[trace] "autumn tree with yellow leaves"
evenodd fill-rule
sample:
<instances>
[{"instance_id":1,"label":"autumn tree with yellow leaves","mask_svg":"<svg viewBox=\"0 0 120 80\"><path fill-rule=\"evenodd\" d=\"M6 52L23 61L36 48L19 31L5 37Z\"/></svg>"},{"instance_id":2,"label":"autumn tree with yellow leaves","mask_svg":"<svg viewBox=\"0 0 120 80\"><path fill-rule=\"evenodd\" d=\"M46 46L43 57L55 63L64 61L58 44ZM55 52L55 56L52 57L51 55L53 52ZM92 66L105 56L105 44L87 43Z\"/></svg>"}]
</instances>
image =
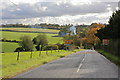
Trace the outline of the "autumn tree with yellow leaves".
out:
<instances>
[{"instance_id":1,"label":"autumn tree with yellow leaves","mask_svg":"<svg viewBox=\"0 0 120 80\"><path fill-rule=\"evenodd\" d=\"M87 31L86 29L85 37L81 39L84 47L87 48L91 48L91 47L96 45L99 41L100 43L100 39L94 35L97 33L97 29L98 30L105 27L105 25L104 24L100 24L94 23L90 25L88 29Z\"/></svg>"}]
</instances>

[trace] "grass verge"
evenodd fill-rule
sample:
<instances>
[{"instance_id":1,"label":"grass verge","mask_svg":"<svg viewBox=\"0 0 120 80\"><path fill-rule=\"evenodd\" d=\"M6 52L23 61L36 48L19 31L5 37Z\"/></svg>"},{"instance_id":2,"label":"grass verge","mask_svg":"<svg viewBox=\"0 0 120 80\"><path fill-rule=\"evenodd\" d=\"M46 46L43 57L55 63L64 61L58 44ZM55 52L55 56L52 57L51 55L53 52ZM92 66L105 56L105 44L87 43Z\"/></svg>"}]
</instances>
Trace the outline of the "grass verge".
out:
<instances>
[{"instance_id":1,"label":"grass verge","mask_svg":"<svg viewBox=\"0 0 120 80\"><path fill-rule=\"evenodd\" d=\"M17 57L18 53L17 52L11 53L1 53L2 55L2 78L10 78L19 74L23 72L27 71L43 64L45 64L54 60L61 58L61 56L63 57L75 52L76 51L80 51L84 49L79 50L69 51L61 50L63 51L59 50L59 53L57 50L53 50L51 54L51 51L47 51L47 53L46 55L46 51L42 51L40 55L40 51L36 51L32 52L32 58L30 58L31 54L31 52L20 52L19 55L19 61L17 61Z\"/></svg>"},{"instance_id":2,"label":"grass verge","mask_svg":"<svg viewBox=\"0 0 120 80\"><path fill-rule=\"evenodd\" d=\"M119 57L116 56L107 52L105 52L101 50L97 50L99 53L103 55L112 62L119 66L120 68L120 61Z\"/></svg>"}]
</instances>

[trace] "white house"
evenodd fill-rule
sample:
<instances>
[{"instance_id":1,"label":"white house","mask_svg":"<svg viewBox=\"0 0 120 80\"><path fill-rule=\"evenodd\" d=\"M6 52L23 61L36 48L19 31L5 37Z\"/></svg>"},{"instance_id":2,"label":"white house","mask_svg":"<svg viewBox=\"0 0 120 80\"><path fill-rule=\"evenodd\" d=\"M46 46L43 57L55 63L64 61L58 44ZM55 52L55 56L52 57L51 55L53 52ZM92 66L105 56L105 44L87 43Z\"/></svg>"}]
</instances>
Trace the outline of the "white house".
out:
<instances>
[{"instance_id":1,"label":"white house","mask_svg":"<svg viewBox=\"0 0 120 80\"><path fill-rule=\"evenodd\" d=\"M71 28L70 26L70 30L73 34L70 35L76 35L76 28L77 27L73 26Z\"/></svg>"},{"instance_id":2,"label":"white house","mask_svg":"<svg viewBox=\"0 0 120 80\"><path fill-rule=\"evenodd\" d=\"M63 36L62 37L66 35L70 35L68 34L72 35L76 35L76 27L74 26L71 27L67 30L71 32L72 33L65 33L61 31L60 33L59 31L59 36Z\"/></svg>"}]
</instances>

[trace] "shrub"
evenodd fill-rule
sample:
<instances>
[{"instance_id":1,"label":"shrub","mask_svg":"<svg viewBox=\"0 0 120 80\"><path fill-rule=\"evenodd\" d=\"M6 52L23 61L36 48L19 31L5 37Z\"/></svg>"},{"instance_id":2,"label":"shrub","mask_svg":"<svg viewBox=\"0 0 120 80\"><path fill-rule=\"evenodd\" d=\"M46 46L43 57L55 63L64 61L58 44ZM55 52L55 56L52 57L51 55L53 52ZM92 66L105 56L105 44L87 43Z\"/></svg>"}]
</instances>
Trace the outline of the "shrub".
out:
<instances>
[{"instance_id":1,"label":"shrub","mask_svg":"<svg viewBox=\"0 0 120 80\"><path fill-rule=\"evenodd\" d=\"M21 47L20 47L16 48L17 49L13 52L19 52L17 51L21 52L25 50Z\"/></svg>"},{"instance_id":2,"label":"shrub","mask_svg":"<svg viewBox=\"0 0 120 80\"><path fill-rule=\"evenodd\" d=\"M6 42L13 42L10 40L6 40Z\"/></svg>"},{"instance_id":3,"label":"shrub","mask_svg":"<svg viewBox=\"0 0 120 80\"><path fill-rule=\"evenodd\" d=\"M58 46L60 50L63 49L65 49L67 47L63 44L57 43L56 45Z\"/></svg>"},{"instance_id":4,"label":"shrub","mask_svg":"<svg viewBox=\"0 0 120 80\"><path fill-rule=\"evenodd\" d=\"M66 57L62 55L61 54L60 58Z\"/></svg>"},{"instance_id":5,"label":"shrub","mask_svg":"<svg viewBox=\"0 0 120 80\"><path fill-rule=\"evenodd\" d=\"M73 44L69 46L69 50L71 50L71 51L75 49L75 45Z\"/></svg>"},{"instance_id":6,"label":"shrub","mask_svg":"<svg viewBox=\"0 0 120 80\"><path fill-rule=\"evenodd\" d=\"M6 41L6 38L3 38L2 41Z\"/></svg>"},{"instance_id":7,"label":"shrub","mask_svg":"<svg viewBox=\"0 0 120 80\"><path fill-rule=\"evenodd\" d=\"M16 40L12 40L12 42L16 42Z\"/></svg>"},{"instance_id":8,"label":"shrub","mask_svg":"<svg viewBox=\"0 0 120 80\"><path fill-rule=\"evenodd\" d=\"M40 46L38 45L35 47L37 50L38 52L40 50Z\"/></svg>"},{"instance_id":9,"label":"shrub","mask_svg":"<svg viewBox=\"0 0 120 80\"><path fill-rule=\"evenodd\" d=\"M45 64L49 62L45 61L42 63Z\"/></svg>"},{"instance_id":10,"label":"shrub","mask_svg":"<svg viewBox=\"0 0 120 80\"><path fill-rule=\"evenodd\" d=\"M54 50L57 50L58 48L58 46L56 45L46 45L48 46L44 46L43 49L44 50L52 50L50 49Z\"/></svg>"}]
</instances>

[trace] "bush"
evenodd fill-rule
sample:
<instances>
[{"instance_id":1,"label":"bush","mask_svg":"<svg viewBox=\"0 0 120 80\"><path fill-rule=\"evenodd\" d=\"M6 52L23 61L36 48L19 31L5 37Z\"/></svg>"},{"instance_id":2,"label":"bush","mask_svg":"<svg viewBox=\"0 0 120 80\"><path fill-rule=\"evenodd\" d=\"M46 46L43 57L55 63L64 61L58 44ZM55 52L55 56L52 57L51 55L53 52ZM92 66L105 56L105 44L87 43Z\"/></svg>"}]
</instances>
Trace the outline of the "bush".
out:
<instances>
[{"instance_id":1,"label":"bush","mask_svg":"<svg viewBox=\"0 0 120 80\"><path fill-rule=\"evenodd\" d=\"M52 50L50 49L54 50L57 50L58 48L58 46L56 45L46 45L48 46L44 46L43 49L44 50Z\"/></svg>"},{"instance_id":2,"label":"bush","mask_svg":"<svg viewBox=\"0 0 120 80\"><path fill-rule=\"evenodd\" d=\"M38 45L35 47L37 50L38 52L40 50L40 46Z\"/></svg>"},{"instance_id":3,"label":"bush","mask_svg":"<svg viewBox=\"0 0 120 80\"><path fill-rule=\"evenodd\" d=\"M10 40L6 40L6 42L13 42Z\"/></svg>"},{"instance_id":4,"label":"bush","mask_svg":"<svg viewBox=\"0 0 120 80\"><path fill-rule=\"evenodd\" d=\"M74 44L69 46L69 50L71 50L71 51L75 49L75 45Z\"/></svg>"},{"instance_id":5,"label":"bush","mask_svg":"<svg viewBox=\"0 0 120 80\"><path fill-rule=\"evenodd\" d=\"M85 45L84 43L84 48L87 49L92 49L90 48L94 45L90 44L86 43Z\"/></svg>"},{"instance_id":6,"label":"bush","mask_svg":"<svg viewBox=\"0 0 120 80\"><path fill-rule=\"evenodd\" d=\"M66 46L63 44L57 43L56 45L58 46L60 50L62 49L66 49Z\"/></svg>"},{"instance_id":7,"label":"bush","mask_svg":"<svg viewBox=\"0 0 120 80\"><path fill-rule=\"evenodd\" d=\"M61 54L60 58L66 57L62 55Z\"/></svg>"},{"instance_id":8,"label":"bush","mask_svg":"<svg viewBox=\"0 0 120 80\"><path fill-rule=\"evenodd\" d=\"M16 41L16 43L20 43L22 41Z\"/></svg>"},{"instance_id":9,"label":"bush","mask_svg":"<svg viewBox=\"0 0 120 80\"><path fill-rule=\"evenodd\" d=\"M12 40L12 42L16 42L16 40Z\"/></svg>"},{"instance_id":10,"label":"bush","mask_svg":"<svg viewBox=\"0 0 120 80\"><path fill-rule=\"evenodd\" d=\"M6 41L6 38L3 38L2 41Z\"/></svg>"},{"instance_id":11,"label":"bush","mask_svg":"<svg viewBox=\"0 0 120 80\"><path fill-rule=\"evenodd\" d=\"M3 38L2 41L6 41L6 38Z\"/></svg>"},{"instance_id":12,"label":"bush","mask_svg":"<svg viewBox=\"0 0 120 80\"><path fill-rule=\"evenodd\" d=\"M17 51L21 52L25 50L21 47L20 47L16 48L17 49L13 52L19 52Z\"/></svg>"},{"instance_id":13,"label":"bush","mask_svg":"<svg viewBox=\"0 0 120 80\"><path fill-rule=\"evenodd\" d=\"M45 64L49 62L45 61L42 63Z\"/></svg>"}]
</instances>

